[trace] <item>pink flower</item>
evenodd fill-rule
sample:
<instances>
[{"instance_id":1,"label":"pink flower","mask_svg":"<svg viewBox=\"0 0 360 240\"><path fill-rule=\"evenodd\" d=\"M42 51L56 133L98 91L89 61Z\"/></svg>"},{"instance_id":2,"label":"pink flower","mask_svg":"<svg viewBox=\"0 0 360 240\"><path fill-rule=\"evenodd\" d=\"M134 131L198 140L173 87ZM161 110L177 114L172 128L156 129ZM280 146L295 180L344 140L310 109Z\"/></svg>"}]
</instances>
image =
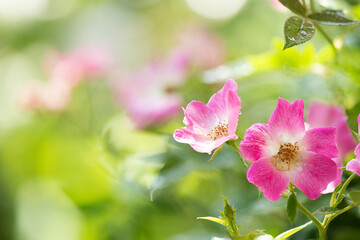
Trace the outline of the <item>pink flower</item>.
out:
<instances>
[{"instance_id":1,"label":"pink flower","mask_svg":"<svg viewBox=\"0 0 360 240\"><path fill-rule=\"evenodd\" d=\"M181 31L178 37L178 48L187 53L189 59L192 64L201 69L209 69L221 65L225 60L225 47L222 40L217 36L206 28L196 25L188 26Z\"/></svg>"},{"instance_id":2,"label":"pink flower","mask_svg":"<svg viewBox=\"0 0 360 240\"><path fill-rule=\"evenodd\" d=\"M71 90L66 84L59 82L53 81L45 83L33 83L23 87L19 94L19 102L21 106L25 109L32 110L45 110L53 112L56 112L64 110L70 102L71 98Z\"/></svg>"},{"instance_id":3,"label":"pink flower","mask_svg":"<svg viewBox=\"0 0 360 240\"><path fill-rule=\"evenodd\" d=\"M336 178L337 168L335 163L331 158L337 157L338 153L335 136L336 128L332 127L314 128L306 131L303 116L304 105L302 100L296 100L293 104L286 100L279 98L277 106L267 124L260 123L252 125L246 132L244 139L240 144L240 150L245 158L253 163L249 169L247 175L248 180L259 188L263 192L265 197L272 201L278 200L291 182L308 197L313 200L319 197L328 184Z\"/></svg>"},{"instance_id":4,"label":"pink flower","mask_svg":"<svg viewBox=\"0 0 360 240\"><path fill-rule=\"evenodd\" d=\"M128 112L130 116L135 123L138 129L143 129L152 126L157 126L165 123L179 114L180 112L182 101L182 97L174 91L187 80L188 72L187 58L180 52L174 52L166 59L153 62L141 70L127 74L123 74L122 79L123 80L116 88L117 97L120 103Z\"/></svg>"},{"instance_id":5,"label":"pink flower","mask_svg":"<svg viewBox=\"0 0 360 240\"><path fill-rule=\"evenodd\" d=\"M360 144L358 144L355 149L354 153L355 153L356 158L350 161L346 166L346 170L351 171L355 173L360 176ZM360 134L360 113L358 116L358 131Z\"/></svg>"},{"instance_id":6,"label":"pink flower","mask_svg":"<svg viewBox=\"0 0 360 240\"><path fill-rule=\"evenodd\" d=\"M334 159L338 167L336 179L329 184L327 188L323 192L323 194L333 192L336 187L341 181L343 171L340 169L343 165L343 160L346 155L353 151L356 145L356 142L353 137L350 129L347 124L347 117L343 108L339 106L334 106L315 102L315 103L310 104L309 109L307 121L310 126L310 128L325 127L331 126L336 127L336 141L337 147L339 151L339 156Z\"/></svg>"},{"instance_id":7,"label":"pink flower","mask_svg":"<svg viewBox=\"0 0 360 240\"><path fill-rule=\"evenodd\" d=\"M33 83L34 84L29 84L22 87L19 92L17 97L18 101L22 108L26 109L31 110L41 109L43 105L41 93L43 88L42 85Z\"/></svg>"},{"instance_id":8,"label":"pink flower","mask_svg":"<svg viewBox=\"0 0 360 240\"><path fill-rule=\"evenodd\" d=\"M48 61L47 66L49 73L50 78L54 81L62 81L66 83L71 87L75 86L87 78L97 78L102 76L106 73L110 66L110 59L109 54L102 50L97 48L86 48L80 49L67 53L54 53L50 56Z\"/></svg>"},{"instance_id":9,"label":"pink flower","mask_svg":"<svg viewBox=\"0 0 360 240\"><path fill-rule=\"evenodd\" d=\"M235 134L241 107L241 102L240 98L237 94L237 83L229 78L226 82L223 88L212 96L207 104L197 101L193 101L189 103L184 111L185 116L183 123L189 126L179 129L174 132L173 137L177 142L190 144L191 147L196 151L210 154L213 150L219 147L227 141L229 140L238 138Z\"/></svg>"}]
</instances>

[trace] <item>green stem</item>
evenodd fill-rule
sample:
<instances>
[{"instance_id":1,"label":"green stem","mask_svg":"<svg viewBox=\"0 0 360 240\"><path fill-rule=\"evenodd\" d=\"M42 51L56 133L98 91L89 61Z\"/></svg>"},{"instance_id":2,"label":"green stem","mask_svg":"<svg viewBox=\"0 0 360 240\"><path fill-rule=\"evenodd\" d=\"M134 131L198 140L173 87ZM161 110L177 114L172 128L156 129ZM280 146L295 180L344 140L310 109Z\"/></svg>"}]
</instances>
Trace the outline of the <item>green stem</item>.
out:
<instances>
[{"instance_id":1,"label":"green stem","mask_svg":"<svg viewBox=\"0 0 360 240\"><path fill-rule=\"evenodd\" d=\"M312 22L314 25L320 32L325 38L329 43L333 49L336 54L337 52L337 50L332 40L328 35L318 23L314 22Z\"/></svg>"},{"instance_id":2,"label":"green stem","mask_svg":"<svg viewBox=\"0 0 360 240\"><path fill-rule=\"evenodd\" d=\"M307 14L308 10L305 0L302 0L302 5L304 6L306 14Z\"/></svg>"},{"instance_id":3,"label":"green stem","mask_svg":"<svg viewBox=\"0 0 360 240\"><path fill-rule=\"evenodd\" d=\"M326 236L324 237L324 231L323 233L324 228L321 222L307 209L298 201L297 200L297 205L298 209L304 213L317 227L319 231L320 237L322 239L326 239ZM326 235L326 231L325 233Z\"/></svg>"},{"instance_id":4,"label":"green stem","mask_svg":"<svg viewBox=\"0 0 360 240\"><path fill-rule=\"evenodd\" d=\"M343 213L347 211L356 206L360 205L360 203L354 203L342 209L341 212L339 212L332 214L326 215L324 219L323 224L325 230L327 229L331 221L338 216Z\"/></svg>"},{"instance_id":5,"label":"green stem","mask_svg":"<svg viewBox=\"0 0 360 240\"><path fill-rule=\"evenodd\" d=\"M310 6L311 12L315 12L316 10L315 11L315 6L313 0L310 0Z\"/></svg>"},{"instance_id":6,"label":"green stem","mask_svg":"<svg viewBox=\"0 0 360 240\"><path fill-rule=\"evenodd\" d=\"M334 203L331 207L336 207L342 200L343 199L342 196L348 185L349 185L353 178L355 178L357 176L356 173L352 173L352 175L350 175L350 176L344 183L338 192L339 193L334 193L337 194L336 201Z\"/></svg>"}]
</instances>

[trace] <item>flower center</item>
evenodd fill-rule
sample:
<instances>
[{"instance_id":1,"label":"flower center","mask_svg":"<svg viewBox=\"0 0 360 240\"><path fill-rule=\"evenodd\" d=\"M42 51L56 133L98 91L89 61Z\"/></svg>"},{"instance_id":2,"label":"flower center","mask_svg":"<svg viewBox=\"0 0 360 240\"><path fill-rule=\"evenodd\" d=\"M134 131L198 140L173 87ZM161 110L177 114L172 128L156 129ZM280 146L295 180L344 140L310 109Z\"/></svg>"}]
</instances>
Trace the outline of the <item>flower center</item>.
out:
<instances>
[{"instance_id":1,"label":"flower center","mask_svg":"<svg viewBox=\"0 0 360 240\"><path fill-rule=\"evenodd\" d=\"M211 140L216 140L224 136L228 136L228 124L224 122L219 122L218 125L213 128L207 135Z\"/></svg>"},{"instance_id":2,"label":"flower center","mask_svg":"<svg viewBox=\"0 0 360 240\"><path fill-rule=\"evenodd\" d=\"M295 144L289 143L285 143L281 145L279 150L277 154L272 159L272 163L275 168L280 171L285 171L290 170L291 165L293 165L297 163L298 159L298 155L299 147L295 141Z\"/></svg>"}]
</instances>

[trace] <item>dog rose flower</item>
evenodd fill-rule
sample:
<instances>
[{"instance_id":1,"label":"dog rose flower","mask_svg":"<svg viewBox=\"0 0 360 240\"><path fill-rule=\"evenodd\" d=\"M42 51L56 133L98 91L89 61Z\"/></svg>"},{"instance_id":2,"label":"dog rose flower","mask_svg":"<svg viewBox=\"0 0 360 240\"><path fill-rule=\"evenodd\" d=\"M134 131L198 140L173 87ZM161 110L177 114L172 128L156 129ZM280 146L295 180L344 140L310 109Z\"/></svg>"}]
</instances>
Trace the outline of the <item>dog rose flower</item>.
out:
<instances>
[{"instance_id":1,"label":"dog rose flower","mask_svg":"<svg viewBox=\"0 0 360 240\"><path fill-rule=\"evenodd\" d=\"M237 93L237 85L234 80L228 79L223 88L212 96L207 104L197 101L193 101L189 103L184 111L185 116L183 121L187 126L176 130L173 135L175 140L181 143L189 144L195 151L205 153L211 154L211 152L229 140L238 138L236 134L235 134L241 107L241 100Z\"/></svg>"},{"instance_id":2,"label":"dog rose flower","mask_svg":"<svg viewBox=\"0 0 360 240\"><path fill-rule=\"evenodd\" d=\"M310 128L325 127L331 126L336 127L336 142L339 153L338 157L333 159L337 165L338 169L336 179L329 184L327 188L323 192L323 194L333 192L337 185L341 182L342 174L343 170L339 168L343 167L343 160L346 156L348 154L353 151L356 145L356 141L354 139L350 129L347 124L347 117L343 108L339 106L335 106L316 102L312 102L309 107L307 122L309 124Z\"/></svg>"},{"instance_id":3,"label":"dog rose flower","mask_svg":"<svg viewBox=\"0 0 360 240\"><path fill-rule=\"evenodd\" d=\"M260 123L252 125L246 132L244 139L240 144L240 150L244 157L253 163L249 169L247 175L249 182L253 183L263 192L265 197L272 201L278 200L287 188L290 182L303 192L306 196L312 200L318 198L332 180L336 179L337 169L336 163L330 158L335 158L339 155L336 145L336 127L313 128L306 131L303 116L304 105L302 100L297 100L291 103L286 100L279 98L277 106L267 124Z\"/></svg>"}]
</instances>

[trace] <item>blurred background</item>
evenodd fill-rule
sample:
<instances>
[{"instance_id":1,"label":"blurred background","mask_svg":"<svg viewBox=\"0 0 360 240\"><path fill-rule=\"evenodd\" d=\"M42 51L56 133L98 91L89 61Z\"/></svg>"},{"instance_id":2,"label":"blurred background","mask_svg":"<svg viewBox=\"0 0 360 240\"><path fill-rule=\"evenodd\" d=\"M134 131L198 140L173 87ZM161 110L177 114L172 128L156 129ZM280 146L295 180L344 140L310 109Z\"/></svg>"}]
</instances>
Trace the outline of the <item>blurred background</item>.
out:
<instances>
[{"instance_id":1,"label":"blurred background","mask_svg":"<svg viewBox=\"0 0 360 240\"><path fill-rule=\"evenodd\" d=\"M341 106L347 111L349 128L357 132L356 119L360 109L360 27L323 27L333 39L338 50L337 55L321 34L317 33L311 41L283 52L283 23L292 14L274 0L6 0L0 0L0 239L7 240L141 240L230 239L224 228L214 223L195 219L200 216L218 216L223 207L222 196L226 196L237 209L237 216L243 235L258 228L274 236L292 227L287 220L285 199L273 203L262 197L258 201L258 189L247 181L245 171L235 152L226 146L210 163L208 154L197 153L188 145L176 143L172 137L173 130L183 127L181 107L185 107L192 99L207 102L211 95L220 89L226 79L232 78L237 81L242 102L242 114L237 128L240 137L252 123L263 122L270 117L279 96L289 100L304 99L306 108L313 100ZM329 226L329 239L355 239L360 233L360 209L354 209L338 218ZM318 8L343 9L347 16L360 20L360 0L318 0ZM299 193L300 198L312 212L328 203L329 194L312 202ZM294 235L293 239L316 239L317 231L313 225ZM293 226L302 225L308 220L300 213ZM350 187L356 187L360 182L357 178Z\"/></svg>"}]
</instances>

